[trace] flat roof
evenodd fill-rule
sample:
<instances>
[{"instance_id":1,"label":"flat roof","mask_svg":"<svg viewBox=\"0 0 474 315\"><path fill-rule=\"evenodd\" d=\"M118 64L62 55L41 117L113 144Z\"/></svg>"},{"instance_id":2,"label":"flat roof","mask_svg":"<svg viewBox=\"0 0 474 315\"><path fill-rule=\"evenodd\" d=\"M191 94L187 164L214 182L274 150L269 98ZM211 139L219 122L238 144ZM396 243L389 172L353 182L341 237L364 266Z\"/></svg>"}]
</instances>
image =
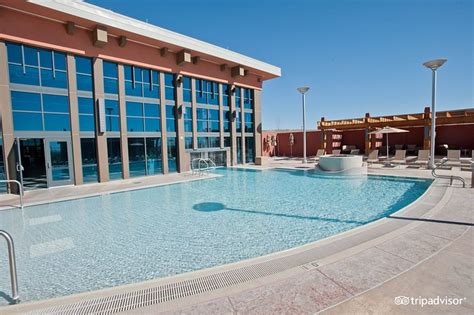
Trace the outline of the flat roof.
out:
<instances>
[{"instance_id":1,"label":"flat roof","mask_svg":"<svg viewBox=\"0 0 474 315\"><path fill-rule=\"evenodd\" d=\"M260 71L270 74L270 77L277 77L281 76L281 69L275 66L221 47L181 34L137 20L101 7L87 3L81 0L28 0L29 3L69 15L95 22L102 25L111 27L173 45L212 56Z\"/></svg>"}]
</instances>

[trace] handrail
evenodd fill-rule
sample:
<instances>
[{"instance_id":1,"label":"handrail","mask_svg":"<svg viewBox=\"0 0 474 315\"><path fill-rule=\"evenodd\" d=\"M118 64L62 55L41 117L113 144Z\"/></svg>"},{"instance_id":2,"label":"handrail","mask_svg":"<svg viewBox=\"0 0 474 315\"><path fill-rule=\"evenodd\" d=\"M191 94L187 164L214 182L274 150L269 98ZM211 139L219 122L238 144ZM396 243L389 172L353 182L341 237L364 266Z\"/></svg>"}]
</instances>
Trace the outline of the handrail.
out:
<instances>
[{"instance_id":1,"label":"handrail","mask_svg":"<svg viewBox=\"0 0 474 315\"><path fill-rule=\"evenodd\" d=\"M440 178L449 179L450 181L450 185L452 185L454 179L455 180L460 180L463 184L463 188L465 188L465 181L462 177L453 175L444 175L436 174L436 170L442 166L447 162L450 161L446 158L443 158L442 162L434 168L433 168L431 173L434 178Z\"/></svg>"},{"instance_id":2,"label":"handrail","mask_svg":"<svg viewBox=\"0 0 474 315\"><path fill-rule=\"evenodd\" d=\"M24 191L22 186L20 182L16 180L0 180L0 183L16 183L18 185L20 192L19 196L20 198L20 206L22 210L24 206L23 199Z\"/></svg>"},{"instance_id":3,"label":"handrail","mask_svg":"<svg viewBox=\"0 0 474 315\"><path fill-rule=\"evenodd\" d=\"M213 160L209 158L196 158L191 161L191 165L192 175L196 174L200 175L212 168L216 168L217 167ZM195 163L197 160L197 168L195 167ZM204 164L204 166L203 167L200 165ZM209 164L210 162L211 166L210 168Z\"/></svg>"},{"instance_id":4,"label":"handrail","mask_svg":"<svg viewBox=\"0 0 474 315\"><path fill-rule=\"evenodd\" d=\"M10 270L11 285L12 293L12 304L16 304L20 301L18 293L17 272L16 268L16 264L14 246L13 240L10 234L4 230L0 230L0 235L4 237L7 242L8 251L8 255Z\"/></svg>"}]
</instances>

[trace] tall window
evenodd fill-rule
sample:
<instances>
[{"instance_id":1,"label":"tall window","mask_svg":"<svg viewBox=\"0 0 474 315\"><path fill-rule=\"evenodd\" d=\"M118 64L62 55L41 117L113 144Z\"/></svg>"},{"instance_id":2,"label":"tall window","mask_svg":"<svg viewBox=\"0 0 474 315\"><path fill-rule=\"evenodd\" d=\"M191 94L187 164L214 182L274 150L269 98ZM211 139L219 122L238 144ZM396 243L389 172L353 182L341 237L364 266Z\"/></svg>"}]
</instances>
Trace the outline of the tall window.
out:
<instances>
[{"instance_id":1,"label":"tall window","mask_svg":"<svg viewBox=\"0 0 474 315\"><path fill-rule=\"evenodd\" d=\"M165 99L168 100L175 100L175 92L174 75L170 73L165 73Z\"/></svg>"},{"instance_id":2,"label":"tall window","mask_svg":"<svg viewBox=\"0 0 474 315\"><path fill-rule=\"evenodd\" d=\"M95 138L81 138L81 152L82 162L83 180L85 183L92 182L97 182L98 180L97 160L96 153L96 142Z\"/></svg>"},{"instance_id":3,"label":"tall window","mask_svg":"<svg viewBox=\"0 0 474 315\"><path fill-rule=\"evenodd\" d=\"M213 105L219 105L219 96L218 83L216 82L199 79L195 80L196 99L197 103Z\"/></svg>"},{"instance_id":4,"label":"tall window","mask_svg":"<svg viewBox=\"0 0 474 315\"><path fill-rule=\"evenodd\" d=\"M183 77L183 101L186 102L192 102L191 82L191 78L189 77Z\"/></svg>"},{"instance_id":5,"label":"tall window","mask_svg":"<svg viewBox=\"0 0 474 315\"><path fill-rule=\"evenodd\" d=\"M108 163L109 171L109 179L111 180L122 179L122 168L121 149L120 138L107 138Z\"/></svg>"},{"instance_id":6,"label":"tall window","mask_svg":"<svg viewBox=\"0 0 474 315\"><path fill-rule=\"evenodd\" d=\"M93 59L79 56L75 57L76 68L76 72L77 90L82 91L93 92L93 73L92 60Z\"/></svg>"},{"instance_id":7,"label":"tall window","mask_svg":"<svg viewBox=\"0 0 474 315\"><path fill-rule=\"evenodd\" d=\"M157 71L129 65L124 65L125 79L125 94L128 96L134 96L150 98L159 98L159 74Z\"/></svg>"},{"instance_id":8,"label":"tall window","mask_svg":"<svg viewBox=\"0 0 474 315\"><path fill-rule=\"evenodd\" d=\"M246 136L245 139L245 143L246 155L245 159L246 163L252 163L254 162L255 154L254 145L255 145L253 136Z\"/></svg>"},{"instance_id":9,"label":"tall window","mask_svg":"<svg viewBox=\"0 0 474 315\"><path fill-rule=\"evenodd\" d=\"M105 101L105 110L106 126L106 130L110 132L119 132L120 130L119 106L119 104L117 100L113 100L107 99Z\"/></svg>"},{"instance_id":10,"label":"tall window","mask_svg":"<svg viewBox=\"0 0 474 315\"><path fill-rule=\"evenodd\" d=\"M173 105L166 105L166 128L168 132L174 132L176 131L175 114L175 106Z\"/></svg>"},{"instance_id":11,"label":"tall window","mask_svg":"<svg viewBox=\"0 0 474 315\"><path fill-rule=\"evenodd\" d=\"M230 102L229 97L230 93L229 92L229 85L227 84L222 84L223 102L223 106L225 107L229 107Z\"/></svg>"},{"instance_id":12,"label":"tall window","mask_svg":"<svg viewBox=\"0 0 474 315\"><path fill-rule=\"evenodd\" d=\"M245 112L244 115L245 128L245 132L249 132L247 133L253 132L253 113L251 113Z\"/></svg>"},{"instance_id":13,"label":"tall window","mask_svg":"<svg viewBox=\"0 0 474 315\"><path fill-rule=\"evenodd\" d=\"M80 131L86 131L84 132L91 131L91 132L95 131L94 108L94 102L93 98L85 97L78 97L79 124Z\"/></svg>"},{"instance_id":14,"label":"tall window","mask_svg":"<svg viewBox=\"0 0 474 315\"><path fill-rule=\"evenodd\" d=\"M8 62L10 78L10 82L18 85L11 88L11 94L13 117L14 131L70 131L70 115L67 85L67 75L66 56L64 53L17 44L11 43L7 43ZM56 88L53 91L47 88Z\"/></svg>"},{"instance_id":15,"label":"tall window","mask_svg":"<svg viewBox=\"0 0 474 315\"><path fill-rule=\"evenodd\" d=\"M112 62L104 61L103 62L103 66L104 88L104 92L108 94L118 94L118 71L117 64Z\"/></svg>"},{"instance_id":16,"label":"tall window","mask_svg":"<svg viewBox=\"0 0 474 315\"><path fill-rule=\"evenodd\" d=\"M244 108L247 109L253 109L254 105L253 96L253 90L245 88L243 89L244 93Z\"/></svg>"},{"instance_id":17,"label":"tall window","mask_svg":"<svg viewBox=\"0 0 474 315\"><path fill-rule=\"evenodd\" d=\"M172 173L177 171L177 150L176 137L168 137L167 139L168 159L168 169L169 173Z\"/></svg>"},{"instance_id":18,"label":"tall window","mask_svg":"<svg viewBox=\"0 0 474 315\"><path fill-rule=\"evenodd\" d=\"M200 132L219 132L219 110L215 109L201 108L197 108L197 131Z\"/></svg>"},{"instance_id":19,"label":"tall window","mask_svg":"<svg viewBox=\"0 0 474 315\"><path fill-rule=\"evenodd\" d=\"M67 87L67 77L66 54L60 52L32 47L24 45L11 43L7 43L7 48L10 82L14 83L66 89Z\"/></svg>"},{"instance_id":20,"label":"tall window","mask_svg":"<svg viewBox=\"0 0 474 315\"><path fill-rule=\"evenodd\" d=\"M128 138L129 163L130 175L132 177L158 174L162 173L162 167L161 138Z\"/></svg>"},{"instance_id":21,"label":"tall window","mask_svg":"<svg viewBox=\"0 0 474 315\"><path fill-rule=\"evenodd\" d=\"M11 91L11 98L12 104L14 129L17 131L70 131L69 101L67 96L41 93L35 93L15 91Z\"/></svg>"},{"instance_id":22,"label":"tall window","mask_svg":"<svg viewBox=\"0 0 474 315\"><path fill-rule=\"evenodd\" d=\"M126 101L127 128L128 132L158 132L161 130L160 123L160 104L148 103Z\"/></svg>"}]
</instances>

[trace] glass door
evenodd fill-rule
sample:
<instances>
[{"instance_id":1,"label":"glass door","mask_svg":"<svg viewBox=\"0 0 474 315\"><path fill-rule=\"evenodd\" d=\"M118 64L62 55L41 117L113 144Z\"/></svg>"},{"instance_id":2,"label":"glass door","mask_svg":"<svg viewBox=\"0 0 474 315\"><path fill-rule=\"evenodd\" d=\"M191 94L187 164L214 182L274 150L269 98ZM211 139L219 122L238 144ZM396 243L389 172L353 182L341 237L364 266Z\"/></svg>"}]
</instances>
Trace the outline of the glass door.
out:
<instances>
[{"instance_id":1,"label":"glass door","mask_svg":"<svg viewBox=\"0 0 474 315\"><path fill-rule=\"evenodd\" d=\"M72 156L72 152L70 142L68 139L45 139L46 164L48 187L73 184Z\"/></svg>"}]
</instances>

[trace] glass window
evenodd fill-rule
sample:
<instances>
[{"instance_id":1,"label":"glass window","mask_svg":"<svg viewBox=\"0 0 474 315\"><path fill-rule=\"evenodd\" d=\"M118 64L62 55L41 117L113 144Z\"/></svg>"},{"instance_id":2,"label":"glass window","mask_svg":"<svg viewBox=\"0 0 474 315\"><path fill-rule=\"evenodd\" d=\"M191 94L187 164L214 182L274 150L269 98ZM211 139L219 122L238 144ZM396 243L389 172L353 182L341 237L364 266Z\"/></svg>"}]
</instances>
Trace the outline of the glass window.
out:
<instances>
[{"instance_id":1,"label":"glass window","mask_svg":"<svg viewBox=\"0 0 474 315\"><path fill-rule=\"evenodd\" d=\"M245 127L245 132L253 132L253 113L244 113Z\"/></svg>"},{"instance_id":2,"label":"glass window","mask_svg":"<svg viewBox=\"0 0 474 315\"><path fill-rule=\"evenodd\" d=\"M12 43L7 43L6 46L7 46L8 62L11 63L15 63L22 64L22 49L21 45Z\"/></svg>"},{"instance_id":3,"label":"glass window","mask_svg":"<svg viewBox=\"0 0 474 315\"><path fill-rule=\"evenodd\" d=\"M103 62L103 66L104 88L104 92L110 94L118 94L118 75L117 64L112 62L104 61Z\"/></svg>"},{"instance_id":4,"label":"glass window","mask_svg":"<svg viewBox=\"0 0 474 315\"><path fill-rule=\"evenodd\" d=\"M81 151L82 163L83 179L84 183L94 182L98 182L98 171L96 153L96 142L95 138L81 138Z\"/></svg>"},{"instance_id":5,"label":"glass window","mask_svg":"<svg viewBox=\"0 0 474 315\"><path fill-rule=\"evenodd\" d=\"M147 138L146 141L147 168L148 175L161 174L162 172L162 157L161 138Z\"/></svg>"},{"instance_id":6,"label":"glass window","mask_svg":"<svg viewBox=\"0 0 474 315\"><path fill-rule=\"evenodd\" d=\"M126 101L126 112L127 116L143 116L143 105L142 103Z\"/></svg>"},{"instance_id":7,"label":"glass window","mask_svg":"<svg viewBox=\"0 0 474 315\"><path fill-rule=\"evenodd\" d=\"M23 45L7 43L7 48L9 68L10 82L14 83L30 85L45 86L59 88L67 88L66 54L45 49L40 49Z\"/></svg>"},{"instance_id":8,"label":"glass window","mask_svg":"<svg viewBox=\"0 0 474 315\"><path fill-rule=\"evenodd\" d=\"M245 88L244 91L244 108L249 109L253 109L253 90Z\"/></svg>"},{"instance_id":9,"label":"glass window","mask_svg":"<svg viewBox=\"0 0 474 315\"><path fill-rule=\"evenodd\" d=\"M94 102L93 98L78 97L78 110L80 114L94 114Z\"/></svg>"},{"instance_id":10,"label":"glass window","mask_svg":"<svg viewBox=\"0 0 474 315\"><path fill-rule=\"evenodd\" d=\"M189 77L183 77L183 101L186 102L190 102L192 101L191 82L191 78Z\"/></svg>"},{"instance_id":11,"label":"glass window","mask_svg":"<svg viewBox=\"0 0 474 315\"><path fill-rule=\"evenodd\" d=\"M224 137L224 147L231 147L231 137L226 137L228 136Z\"/></svg>"},{"instance_id":12,"label":"glass window","mask_svg":"<svg viewBox=\"0 0 474 315\"><path fill-rule=\"evenodd\" d=\"M93 74L92 67L93 69L92 63L92 59L84 57L77 56L75 57L76 67L76 73L77 89L83 91L88 91L93 92L93 79L92 72Z\"/></svg>"},{"instance_id":13,"label":"glass window","mask_svg":"<svg viewBox=\"0 0 474 315\"><path fill-rule=\"evenodd\" d=\"M39 69L37 68L27 66L23 68L23 66L14 64L9 64L9 72L10 82L13 83L23 84L30 85L35 85L39 86Z\"/></svg>"},{"instance_id":14,"label":"glass window","mask_svg":"<svg viewBox=\"0 0 474 315\"><path fill-rule=\"evenodd\" d=\"M107 100L106 98L105 102L106 120L106 130L109 131L116 131L114 132L120 131L119 110L119 106L118 101L114 100Z\"/></svg>"},{"instance_id":15,"label":"glass window","mask_svg":"<svg viewBox=\"0 0 474 315\"><path fill-rule=\"evenodd\" d=\"M12 110L31 111L41 111L41 94L37 93L30 93L24 92L12 91L11 94Z\"/></svg>"},{"instance_id":16,"label":"glass window","mask_svg":"<svg viewBox=\"0 0 474 315\"><path fill-rule=\"evenodd\" d=\"M254 137L245 137L246 158L246 163L253 163L254 161L255 156L254 143Z\"/></svg>"},{"instance_id":17,"label":"glass window","mask_svg":"<svg viewBox=\"0 0 474 315\"><path fill-rule=\"evenodd\" d=\"M109 174L109 179L111 180L122 179L122 161L121 157L120 138L108 138L107 141L108 158Z\"/></svg>"},{"instance_id":18,"label":"glass window","mask_svg":"<svg viewBox=\"0 0 474 315\"><path fill-rule=\"evenodd\" d=\"M175 118L175 106L173 105L166 105L166 130L170 132L174 132L176 131Z\"/></svg>"},{"instance_id":19,"label":"glass window","mask_svg":"<svg viewBox=\"0 0 474 315\"><path fill-rule=\"evenodd\" d=\"M17 112L13 111L13 117L14 129L17 131L42 131L43 129L42 114L40 113L21 112Z\"/></svg>"},{"instance_id":20,"label":"glass window","mask_svg":"<svg viewBox=\"0 0 474 315\"><path fill-rule=\"evenodd\" d=\"M168 173L172 173L177 171L177 154L176 137L168 137L167 139L168 159Z\"/></svg>"},{"instance_id":21,"label":"glass window","mask_svg":"<svg viewBox=\"0 0 474 315\"><path fill-rule=\"evenodd\" d=\"M185 139L185 149L193 149L193 137L191 136L186 136Z\"/></svg>"},{"instance_id":22,"label":"glass window","mask_svg":"<svg viewBox=\"0 0 474 315\"><path fill-rule=\"evenodd\" d=\"M69 101L67 96L57 95L43 94L43 111L48 112L69 113Z\"/></svg>"},{"instance_id":23,"label":"glass window","mask_svg":"<svg viewBox=\"0 0 474 315\"><path fill-rule=\"evenodd\" d=\"M150 98L159 98L159 74L157 71L129 65L124 65L125 83L125 91L126 95L131 96L143 97Z\"/></svg>"},{"instance_id":24,"label":"glass window","mask_svg":"<svg viewBox=\"0 0 474 315\"><path fill-rule=\"evenodd\" d=\"M145 131L150 132L160 132L161 130L160 119L150 118L145 118Z\"/></svg>"},{"instance_id":25,"label":"glass window","mask_svg":"<svg viewBox=\"0 0 474 315\"><path fill-rule=\"evenodd\" d=\"M231 111L224 111L223 115L224 121L223 123L224 127L224 132L230 132L230 125Z\"/></svg>"},{"instance_id":26,"label":"glass window","mask_svg":"<svg viewBox=\"0 0 474 315\"><path fill-rule=\"evenodd\" d=\"M70 119L69 114L44 114L44 117L45 131L70 131Z\"/></svg>"},{"instance_id":27,"label":"glass window","mask_svg":"<svg viewBox=\"0 0 474 315\"><path fill-rule=\"evenodd\" d=\"M174 75L169 73L166 73L165 76L165 99L168 100L175 100L175 94L174 79Z\"/></svg>"},{"instance_id":28,"label":"glass window","mask_svg":"<svg viewBox=\"0 0 474 315\"><path fill-rule=\"evenodd\" d=\"M184 126L185 132L191 132L193 131L192 122L193 118L192 113L192 107L188 106L185 106L184 115Z\"/></svg>"},{"instance_id":29,"label":"glass window","mask_svg":"<svg viewBox=\"0 0 474 315\"><path fill-rule=\"evenodd\" d=\"M127 130L130 132L143 132L144 130L144 124L143 126L144 121L143 118L141 118L127 117Z\"/></svg>"},{"instance_id":30,"label":"glass window","mask_svg":"<svg viewBox=\"0 0 474 315\"><path fill-rule=\"evenodd\" d=\"M223 106L225 107L229 107L230 102L229 99L229 85L227 84L222 84L223 100Z\"/></svg>"},{"instance_id":31,"label":"glass window","mask_svg":"<svg viewBox=\"0 0 474 315\"><path fill-rule=\"evenodd\" d=\"M216 82L198 79L196 79L196 85L195 83L196 91L196 99L197 103L207 104L214 105L219 105L219 84Z\"/></svg>"},{"instance_id":32,"label":"glass window","mask_svg":"<svg viewBox=\"0 0 474 315\"><path fill-rule=\"evenodd\" d=\"M145 138L128 138L129 163L130 177L142 176L146 175L146 169L145 146Z\"/></svg>"},{"instance_id":33,"label":"glass window","mask_svg":"<svg viewBox=\"0 0 474 315\"><path fill-rule=\"evenodd\" d=\"M200 132L218 132L220 131L219 120L219 110L215 109L197 108L197 131Z\"/></svg>"},{"instance_id":34,"label":"glass window","mask_svg":"<svg viewBox=\"0 0 474 315\"><path fill-rule=\"evenodd\" d=\"M94 105L94 100L91 98L78 97L79 124L80 131L95 131Z\"/></svg>"}]
</instances>

